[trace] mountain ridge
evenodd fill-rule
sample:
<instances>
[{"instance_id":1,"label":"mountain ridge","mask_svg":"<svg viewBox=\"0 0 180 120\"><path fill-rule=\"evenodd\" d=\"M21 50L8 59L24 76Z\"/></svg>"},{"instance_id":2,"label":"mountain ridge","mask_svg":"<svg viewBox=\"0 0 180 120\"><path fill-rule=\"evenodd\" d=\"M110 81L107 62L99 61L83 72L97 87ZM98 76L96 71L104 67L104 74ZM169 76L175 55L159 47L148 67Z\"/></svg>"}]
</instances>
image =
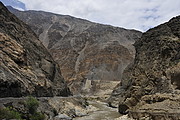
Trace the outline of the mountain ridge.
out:
<instances>
[{"instance_id":1,"label":"mountain ridge","mask_svg":"<svg viewBox=\"0 0 180 120\"><path fill-rule=\"evenodd\" d=\"M22 10L26 10L26 7L24 3L17 0L0 0L1 2L7 6L12 6L16 8L17 9Z\"/></svg>"},{"instance_id":2,"label":"mountain ridge","mask_svg":"<svg viewBox=\"0 0 180 120\"><path fill-rule=\"evenodd\" d=\"M119 28L132 31L137 31L142 33L142 31L134 29L129 29L128 27L128 29L123 27L115 26L110 24L106 24L100 23L86 19L85 18L77 17L71 15L65 14L56 13L47 11L39 10L25 10L21 12L39 12L55 15L65 17L69 17L75 19L77 19L89 22L96 24L104 25L113 27L118 28ZM11 5L9 5L5 6L9 9L8 10L13 12L16 11L20 12L22 11L15 8L15 7Z\"/></svg>"}]
</instances>

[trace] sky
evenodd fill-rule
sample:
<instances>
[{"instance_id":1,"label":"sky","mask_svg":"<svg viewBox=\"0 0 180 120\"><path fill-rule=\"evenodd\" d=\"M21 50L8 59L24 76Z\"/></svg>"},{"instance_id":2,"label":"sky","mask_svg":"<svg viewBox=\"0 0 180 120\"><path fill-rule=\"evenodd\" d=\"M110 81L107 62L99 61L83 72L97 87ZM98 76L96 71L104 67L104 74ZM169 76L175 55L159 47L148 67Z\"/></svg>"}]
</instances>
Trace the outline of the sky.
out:
<instances>
[{"instance_id":1,"label":"sky","mask_svg":"<svg viewBox=\"0 0 180 120\"><path fill-rule=\"evenodd\" d=\"M18 0L20 1L24 3L25 3L27 9L30 10L41 10L60 14L69 15L76 17L86 19L95 22L99 23L112 25L114 26L123 27L129 29L134 29L142 31L145 31L162 23L166 22L170 19L175 16L180 15L180 0Z\"/></svg>"},{"instance_id":2,"label":"sky","mask_svg":"<svg viewBox=\"0 0 180 120\"><path fill-rule=\"evenodd\" d=\"M22 10L26 10L25 4L17 0L0 0L0 1L6 5L7 7L8 5L12 6L17 9Z\"/></svg>"}]
</instances>

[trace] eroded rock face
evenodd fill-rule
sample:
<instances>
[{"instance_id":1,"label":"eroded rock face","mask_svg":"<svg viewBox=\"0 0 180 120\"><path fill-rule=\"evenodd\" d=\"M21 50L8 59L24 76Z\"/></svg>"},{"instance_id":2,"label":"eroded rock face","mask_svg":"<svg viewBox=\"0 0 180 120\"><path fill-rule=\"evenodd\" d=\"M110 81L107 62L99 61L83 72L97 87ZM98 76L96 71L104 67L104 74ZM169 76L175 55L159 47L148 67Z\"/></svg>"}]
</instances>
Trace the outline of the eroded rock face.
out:
<instances>
[{"instance_id":1,"label":"eroded rock face","mask_svg":"<svg viewBox=\"0 0 180 120\"><path fill-rule=\"evenodd\" d=\"M107 25L103 25L95 23L85 20L76 18L69 16L59 15L45 12L29 11L23 11L25 12L18 11L12 8L9 8L12 12L29 25L36 33L39 37L43 44L48 48L54 59L58 62L61 67L62 74L64 78L68 81L69 85L74 93L78 93L82 91L84 93L96 93L98 89L95 90L96 86L98 86L101 84L93 84L98 82L95 80L108 81L118 81L121 79L123 70L125 69L128 64L132 62L134 57L135 51L132 45L141 35L141 32L133 30L127 30L122 28L114 27ZM90 89L85 87L87 83L90 83L92 87Z\"/></svg>"},{"instance_id":2,"label":"eroded rock face","mask_svg":"<svg viewBox=\"0 0 180 120\"><path fill-rule=\"evenodd\" d=\"M71 94L63 78L60 73L59 66L55 63L53 59L46 49L38 39L34 32L25 24L8 11L0 1L0 97L18 97L27 95L42 96L51 96L58 95L67 96Z\"/></svg>"},{"instance_id":3,"label":"eroded rock face","mask_svg":"<svg viewBox=\"0 0 180 120\"><path fill-rule=\"evenodd\" d=\"M136 53L134 64L130 66L125 70L123 79L121 83L116 88L113 92L110 99L110 104L114 104L119 102L119 111L122 113L127 113L129 110L129 114L134 118L140 118L147 117L154 120L165 119L180 119L178 114L180 109L179 95L180 91L179 87L180 75L180 20L180 16L177 16L166 23L152 29L151 29L142 35L142 38L135 43ZM127 106L124 110L122 106ZM116 103L112 101L116 99Z\"/></svg>"}]
</instances>

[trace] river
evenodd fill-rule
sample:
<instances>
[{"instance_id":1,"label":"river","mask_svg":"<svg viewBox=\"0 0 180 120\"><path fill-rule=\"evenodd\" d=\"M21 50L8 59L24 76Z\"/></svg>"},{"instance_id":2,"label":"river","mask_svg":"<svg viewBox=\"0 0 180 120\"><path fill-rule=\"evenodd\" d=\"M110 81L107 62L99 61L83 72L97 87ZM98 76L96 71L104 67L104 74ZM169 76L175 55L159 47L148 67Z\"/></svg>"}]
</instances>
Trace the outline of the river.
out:
<instances>
[{"instance_id":1,"label":"river","mask_svg":"<svg viewBox=\"0 0 180 120\"><path fill-rule=\"evenodd\" d=\"M107 103L102 102L98 101L89 101L89 106L91 106L97 109L94 109L94 111L90 111L88 115L86 116L74 118L73 120L113 120L120 117L121 115L122 117L122 115L118 113L117 108L114 108L108 107Z\"/></svg>"}]
</instances>

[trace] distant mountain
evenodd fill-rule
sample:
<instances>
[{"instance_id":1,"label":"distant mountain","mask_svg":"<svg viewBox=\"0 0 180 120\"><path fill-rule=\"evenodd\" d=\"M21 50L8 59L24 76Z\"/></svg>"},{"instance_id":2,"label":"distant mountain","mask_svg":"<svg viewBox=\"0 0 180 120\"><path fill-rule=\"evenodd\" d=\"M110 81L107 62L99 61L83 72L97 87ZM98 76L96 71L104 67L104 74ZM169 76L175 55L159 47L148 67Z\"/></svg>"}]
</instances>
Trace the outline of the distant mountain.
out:
<instances>
[{"instance_id":1,"label":"distant mountain","mask_svg":"<svg viewBox=\"0 0 180 120\"><path fill-rule=\"evenodd\" d=\"M59 15L51 13L39 11L19 11L12 8L7 8L20 19L29 25L35 32L39 37L45 47L47 47L54 59L58 62L61 67L62 74L64 78L69 82L69 86L74 93L80 93L80 91L84 93L91 93L89 94L97 93L103 84L104 83L108 85L108 86L102 88L112 89L113 88L112 84L107 82L115 81L117 82L121 80L122 73L126 66L133 62L135 52L134 48L132 44L141 37L141 32L133 30L127 30L123 28L116 27L95 23L85 20L65 15ZM104 89L103 92L108 89Z\"/></svg>"},{"instance_id":2,"label":"distant mountain","mask_svg":"<svg viewBox=\"0 0 180 120\"><path fill-rule=\"evenodd\" d=\"M26 8L25 4L17 0L0 0L1 2L7 6L11 6L19 10L26 10Z\"/></svg>"}]
</instances>

